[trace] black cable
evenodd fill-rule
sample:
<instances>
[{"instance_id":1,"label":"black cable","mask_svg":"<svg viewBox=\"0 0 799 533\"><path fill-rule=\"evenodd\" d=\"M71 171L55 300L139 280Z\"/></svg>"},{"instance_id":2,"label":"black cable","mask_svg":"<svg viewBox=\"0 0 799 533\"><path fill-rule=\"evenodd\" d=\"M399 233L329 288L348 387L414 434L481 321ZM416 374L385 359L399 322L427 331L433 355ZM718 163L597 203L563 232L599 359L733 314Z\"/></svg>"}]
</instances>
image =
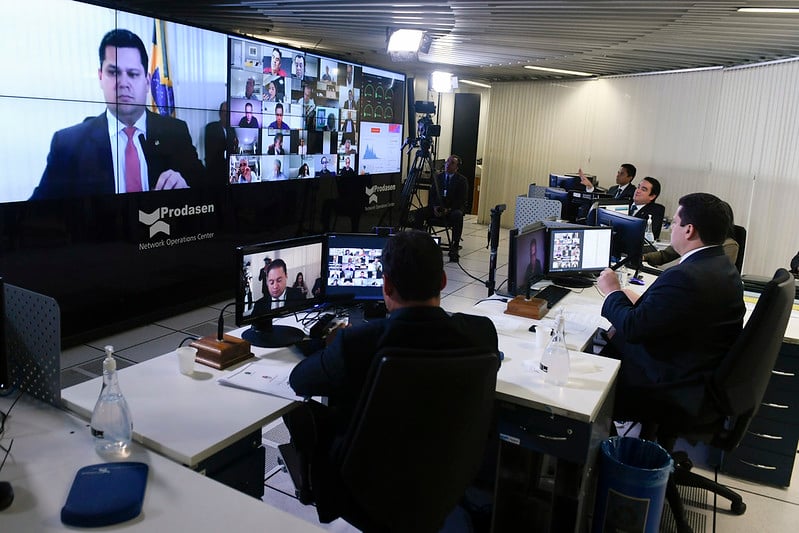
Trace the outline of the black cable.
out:
<instances>
[{"instance_id":1,"label":"black cable","mask_svg":"<svg viewBox=\"0 0 799 533\"><path fill-rule=\"evenodd\" d=\"M194 341L199 340L199 337L195 336L187 336L189 337L185 337L179 344L179 347L181 347L188 341Z\"/></svg>"}]
</instances>

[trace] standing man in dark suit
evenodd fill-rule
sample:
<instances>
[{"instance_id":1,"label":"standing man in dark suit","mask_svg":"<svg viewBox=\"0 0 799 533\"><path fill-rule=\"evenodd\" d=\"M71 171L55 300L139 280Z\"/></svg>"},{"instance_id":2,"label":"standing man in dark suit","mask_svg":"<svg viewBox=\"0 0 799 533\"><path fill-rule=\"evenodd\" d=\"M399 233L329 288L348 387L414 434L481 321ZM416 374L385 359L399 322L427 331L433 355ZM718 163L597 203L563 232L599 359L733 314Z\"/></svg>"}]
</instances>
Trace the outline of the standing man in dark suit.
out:
<instances>
[{"instance_id":1,"label":"standing man in dark suit","mask_svg":"<svg viewBox=\"0 0 799 533\"><path fill-rule=\"evenodd\" d=\"M636 167L630 163L625 163L620 166L616 176L616 184L612 186L607 190L607 194L616 199L625 199L632 200L635 189L635 186L631 183L636 174ZM588 178L584 174L581 168L577 173L579 173L581 184L585 186L587 192L594 192L594 186Z\"/></svg>"},{"instance_id":2,"label":"standing man in dark suit","mask_svg":"<svg viewBox=\"0 0 799 533\"><path fill-rule=\"evenodd\" d=\"M660 181L652 177L646 177L640 181L633 194L633 202L630 206L628 214L646 220L650 215L652 218L652 228L655 239L659 238L665 212L665 207L661 204L655 203L656 198L659 196L661 189Z\"/></svg>"},{"instance_id":3,"label":"standing man in dark suit","mask_svg":"<svg viewBox=\"0 0 799 533\"><path fill-rule=\"evenodd\" d=\"M219 120L208 123L205 128L205 162L207 174L214 184L223 184L228 182L230 171L229 157L238 151L237 146L237 139L234 129L229 126L229 116L227 102L221 102L219 109Z\"/></svg>"},{"instance_id":4,"label":"standing man in dark suit","mask_svg":"<svg viewBox=\"0 0 799 533\"><path fill-rule=\"evenodd\" d=\"M274 259L266 267L266 281L267 291L263 296L254 303L253 314L256 315L271 309L277 309L285 306L287 302L296 301L304 299L302 292L299 288L289 287L287 285L288 278L287 273L287 266L284 260L280 259Z\"/></svg>"},{"instance_id":5,"label":"standing man in dark suit","mask_svg":"<svg viewBox=\"0 0 799 533\"><path fill-rule=\"evenodd\" d=\"M146 101L151 79L147 71L148 58L144 44L138 36L128 30L118 29L106 33L99 46L100 68L97 73L107 107L105 113L54 134L44 173L31 199L45 199L98 194L108 194L182 188L203 184L206 170L198 158L185 122L146 111Z\"/></svg>"},{"instance_id":6,"label":"standing man in dark suit","mask_svg":"<svg viewBox=\"0 0 799 533\"><path fill-rule=\"evenodd\" d=\"M322 522L327 522L336 517L330 513L338 507L332 501L340 495L328 491L325 483L334 473L339 450L359 399L374 357L383 347L414 348L433 350L479 347L498 354L498 338L493 324L488 318L459 313L448 314L440 306L440 291L447 285L441 253L436 243L428 234L417 231L405 231L392 236L383 248L381 260L383 267L383 295L390 318L373 320L335 331L326 347L301 361L290 374L290 386L301 396L327 396L328 406L310 402L302 405L313 411L315 432L310 435L301 410L296 416L287 415L284 419L292 437L290 451L302 453L311 458L311 483L314 495L301 494L301 500L316 499L317 511ZM289 468L293 475L297 474L288 459ZM287 457L286 448L281 447L281 452Z\"/></svg>"},{"instance_id":7,"label":"standing man in dark suit","mask_svg":"<svg viewBox=\"0 0 799 533\"><path fill-rule=\"evenodd\" d=\"M618 380L615 411L616 419L656 422L664 417L690 415L702 402L706 381L741 333L744 313L743 288L739 273L723 252L722 245L731 222L727 210L720 199L708 193L692 193L681 198L672 223L671 244L681 257L681 264L665 270L641 297L629 290L621 290L616 273L607 268L598 278L598 287L606 296L601 313L614 326L603 355L616 355L622 361Z\"/></svg>"},{"instance_id":8,"label":"standing man in dark suit","mask_svg":"<svg viewBox=\"0 0 799 533\"><path fill-rule=\"evenodd\" d=\"M444 171L434 177L429 193L427 206L410 213L411 224L414 228L420 229L432 218L442 218L452 229L452 239L450 243L449 258L451 262L459 262L459 243L462 236L464 212L468 194L468 179L459 173L460 158L456 155L450 155L445 162Z\"/></svg>"}]
</instances>

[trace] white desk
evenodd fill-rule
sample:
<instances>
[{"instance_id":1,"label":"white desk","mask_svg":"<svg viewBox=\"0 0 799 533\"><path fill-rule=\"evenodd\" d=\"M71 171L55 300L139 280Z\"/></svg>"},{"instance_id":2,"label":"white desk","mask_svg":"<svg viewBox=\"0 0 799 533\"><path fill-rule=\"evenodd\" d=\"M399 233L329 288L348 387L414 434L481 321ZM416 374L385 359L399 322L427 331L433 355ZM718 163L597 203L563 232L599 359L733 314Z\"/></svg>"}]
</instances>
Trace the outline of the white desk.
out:
<instances>
[{"instance_id":1,"label":"white desk","mask_svg":"<svg viewBox=\"0 0 799 533\"><path fill-rule=\"evenodd\" d=\"M121 389L130 407L133 419L134 440L182 464L195 468L204 460L273 421L289 410L293 401L219 385L216 379L231 372L231 368L221 371L196 363L193 377L179 374L177 355L172 352L120 370L119 379ZM62 400L65 406L86 419L90 418L102 384L102 376L62 390ZM288 349L264 349L253 347L253 353L257 356L300 359L298 355Z\"/></svg>"},{"instance_id":2,"label":"white desk","mask_svg":"<svg viewBox=\"0 0 799 533\"><path fill-rule=\"evenodd\" d=\"M27 531L43 532L74 530L60 523L60 512L79 467L106 461L95 452L87 423L64 411L26 397L18 401L6 423L6 433L2 438L2 444L7 447L12 437L14 443L7 461L0 474L0 480L10 481L16 494L12 505L0 514L0 531L9 533ZM238 531L280 531L303 532L324 531L319 525L309 523L203 476L134 443L129 460L147 463L150 467L142 514L136 518L118 525L91 529L95 531L167 532L184 531L215 533L232 529ZM7 410L11 403L11 398L0 398L0 409Z\"/></svg>"}]
</instances>

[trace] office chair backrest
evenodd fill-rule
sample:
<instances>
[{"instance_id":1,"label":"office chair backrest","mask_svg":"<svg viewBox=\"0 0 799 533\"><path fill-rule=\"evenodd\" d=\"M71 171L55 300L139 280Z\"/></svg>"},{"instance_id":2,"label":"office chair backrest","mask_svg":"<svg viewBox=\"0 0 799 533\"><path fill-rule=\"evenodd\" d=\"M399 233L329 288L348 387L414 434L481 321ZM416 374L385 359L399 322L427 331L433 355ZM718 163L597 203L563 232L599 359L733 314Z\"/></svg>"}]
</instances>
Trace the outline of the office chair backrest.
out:
<instances>
[{"instance_id":1,"label":"office chair backrest","mask_svg":"<svg viewBox=\"0 0 799 533\"><path fill-rule=\"evenodd\" d=\"M736 417L735 426L726 438L736 445L745 432L750 420L756 413L765 393L776 361L791 312L795 294L794 279L787 270L780 268L762 292L755 307L742 332L713 376L711 386L716 401L721 409L726 415Z\"/></svg>"},{"instance_id":2,"label":"office chair backrest","mask_svg":"<svg viewBox=\"0 0 799 533\"><path fill-rule=\"evenodd\" d=\"M742 272L742 268L744 257L745 247L747 235L747 230L743 226L735 225L733 227L733 239L738 243L739 247L735 265L739 272Z\"/></svg>"},{"instance_id":3,"label":"office chair backrest","mask_svg":"<svg viewBox=\"0 0 799 533\"><path fill-rule=\"evenodd\" d=\"M441 528L446 517L454 508L479 468L492 417L498 365L498 354L473 349L442 351L383 349L373 364L349 433L341 469L342 477L366 522L386 531L436 532ZM361 528L359 521L342 513L344 519Z\"/></svg>"}]
</instances>

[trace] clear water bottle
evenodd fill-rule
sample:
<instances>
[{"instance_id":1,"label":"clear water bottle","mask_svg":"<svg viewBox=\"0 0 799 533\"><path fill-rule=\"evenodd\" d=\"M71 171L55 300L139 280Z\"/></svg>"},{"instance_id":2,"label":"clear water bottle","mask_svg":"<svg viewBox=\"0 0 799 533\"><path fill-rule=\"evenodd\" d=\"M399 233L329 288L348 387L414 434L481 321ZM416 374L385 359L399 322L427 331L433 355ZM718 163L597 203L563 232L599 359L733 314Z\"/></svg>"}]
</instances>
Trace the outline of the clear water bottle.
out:
<instances>
[{"instance_id":1,"label":"clear water bottle","mask_svg":"<svg viewBox=\"0 0 799 533\"><path fill-rule=\"evenodd\" d=\"M652 219L652 215L648 215L647 223L645 231L645 239L650 243L654 243L655 239L652 226L653 222Z\"/></svg>"},{"instance_id":2,"label":"clear water bottle","mask_svg":"<svg viewBox=\"0 0 799 533\"><path fill-rule=\"evenodd\" d=\"M112 457L127 457L130 453L130 445L132 437L132 419L129 407L119 387L116 363L113 357L113 346L105 346L106 356L103 362L103 385L91 418L91 431L94 438L96 450L102 455Z\"/></svg>"},{"instance_id":3,"label":"clear water bottle","mask_svg":"<svg viewBox=\"0 0 799 533\"><path fill-rule=\"evenodd\" d=\"M544 374L545 381L554 385L563 386L567 384L570 370L570 358L565 339L565 321L562 309L556 318L556 325L553 331L553 335L541 358L540 369Z\"/></svg>"}]
</instances>

